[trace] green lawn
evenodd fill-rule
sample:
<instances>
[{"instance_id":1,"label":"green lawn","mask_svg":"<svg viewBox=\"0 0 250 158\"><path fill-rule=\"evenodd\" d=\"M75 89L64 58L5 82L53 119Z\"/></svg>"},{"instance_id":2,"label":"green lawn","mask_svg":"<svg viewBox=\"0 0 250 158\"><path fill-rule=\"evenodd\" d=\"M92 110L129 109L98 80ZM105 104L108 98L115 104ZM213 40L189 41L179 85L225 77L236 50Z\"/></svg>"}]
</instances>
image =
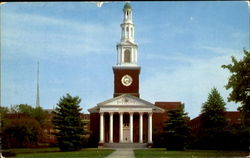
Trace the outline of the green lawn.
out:
<instances>
[{"instance_id":1,"label":"green lawn","mask_svg":"<svg viewBox=\"0 0 250 158\"><path fill-rule=\"evenodd\" d=\"M135 156L137 158L231 158L236 158L243 157L249 155L249 152L239 151L226 151L204 150L197 150L175 151L168 151L164 149L157 148L154 148L150 149L142 149L134 150ZM18 155L14 158L103 158L105 157L114 151L115 150L109 149L101 149L93 148L83 149L79 151L69 152L60 152L58 148L43 148L41 149L14 149L8 150L17 154Z\"/></svg>"},{"instance_id":2,"label":"green lawn","mask_svg":"<svg viewBox=\"0 0 250 158\"><path fill-rule=\"evenodd\" d=\"M234 158L239 157L243 157L249 155L249 152L239 151L224 151L206 150L195 150L177 151L168 151L165 149L153 148L151 149L142 149L134 150L135 156L137 158L230 158L230 157Z\"/></svg>"},{"instance_id":3,"label":"green lawn","mask_svg":"<svg viewBox=\"0 0 250 158\"><path fill-rule=\"evenodd\" d=\"M41 149L13 149L9 150L17 154L17 156L13 158L103 158L113 152L113 150L111 149L99 149L93 148L83 149L79 151L67 152L59 152L59 149L57 148L45 148Z\"/></svg>"}]
</instances>

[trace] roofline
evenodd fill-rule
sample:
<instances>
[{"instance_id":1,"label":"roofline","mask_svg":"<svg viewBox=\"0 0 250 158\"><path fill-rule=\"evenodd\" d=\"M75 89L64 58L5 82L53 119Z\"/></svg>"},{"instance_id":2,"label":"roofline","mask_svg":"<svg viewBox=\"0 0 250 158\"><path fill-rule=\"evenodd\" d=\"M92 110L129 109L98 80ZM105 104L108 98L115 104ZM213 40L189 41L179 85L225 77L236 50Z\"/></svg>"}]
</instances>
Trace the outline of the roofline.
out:
<instances>
[{"instance_id":1,"label":"roofline","mask_svg":"<svg viewBox=\"0 0 250 158\"><path fill-rule=\"evenodd\" d=\"M150 102L149 102L145 100L134 96L126 93L124 94L123 94L119 96L112 98L102 102L98 103L97 106L94 107L87 110L91 113L96 113L100 110L100 106L101 107L105 107L101 105L102 104L108 103L109 102L113 100L121 98L125 96L129 97L133 99L140 100L151 107L153 111L153 112L158 113L162 113L166 111L166 110L157 106L156 106ZM128 105L128 107L132 107L132 105ZM125 107L123 106L115 106L118 107ZM106 107L108 107L113 106L111 105L109 106L105 106ZM146 106L142 106L140 107L144 107ZM141 106L136 106L139 107Z\"/></svg>"},{"instance_id":2,"label":"roofline","mask_svg":"<svg viewBox=\"0 0 250 158\"><path fill-rule=\"evenodd\" d=\"M182 102L180 101L155 101L155 103L181 103L182 105Z\"/></svg>"},{"instance_id":3,"label":"roofline","mask_svg":"<svg viewBox=\"0 0 250 158\"><path fill-rule=\"evenodd\" d=\"M154 104L145 100L134 96L127 93L120 95L116 97L109 99L103 102L98 103L97 106L101 106L99 105L102 104L112 101L112 100L121 98L125 96L130 97L134 99L138 100L138 99L144 102L149 105L154 106L156 106Z\"/></svg>"}]
</instances>

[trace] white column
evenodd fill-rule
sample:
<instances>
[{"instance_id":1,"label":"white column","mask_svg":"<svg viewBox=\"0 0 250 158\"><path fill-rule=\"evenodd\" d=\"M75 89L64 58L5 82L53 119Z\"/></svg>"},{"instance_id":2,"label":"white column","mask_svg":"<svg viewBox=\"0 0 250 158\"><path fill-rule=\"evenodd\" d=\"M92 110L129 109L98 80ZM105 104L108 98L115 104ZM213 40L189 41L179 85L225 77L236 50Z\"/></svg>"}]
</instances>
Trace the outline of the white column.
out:
<instances>
[{"instance_id":1,"label":"white column","mask_svg":"<svg viewBox=\"0 0 250 158\"><path fill-rule=\"evenodd\" d=\"M121 64L124 63L124 51L125 50L121 49L121 60L120 58Z\"/></svg>"},{"instance_id":2,"label":"white column","mask_svg":"<svg viewBox=\"0 0 250 158\"><path fill-rule=\"evenodd\" d=\"M139 113L140 115L139 129L139 143L143 143L143 113Z\"/></svg>"},{"instance_id":3,"label":"white column","mask_svg":"<svg viewBox=\"0 0 250 158\"><path fill-rule=\"evenodd\" d=\"M152 143L152 113L150 113L152 112L148 113L148 143Z\"/></svg>"},{"instance_id":4,"label":"white column","mask_svg":"<svg viewBox=\"0 0 250 158\"><path fill-rule=\"evenodd\" d=\"M134 49L135 55L135 64L137 64L137 49Z\"/></svg>"},{"instance_id":5,"label":"white column","mask_svg":"<svg viewBox=\"0 0 250 158\"><path fill-rule=\"evenodd\" d=\"M133 143L133 112L130 112L130 142Z\"/></svg>"},{"instance_id":6,"label":"white column","mask_svg":"<svg viewBox=\"0 0 250 158\"><path fill-rule=\"evenodd\" d=\"M110 117L110 138L109 142L112 143L113 143L113 112L111 112L109 113Z\"/></svg>"},{"instance_id":7,"label":"white column","mask_svg":"<svg viewBox=\"0 0 250 158\"><path fill-rule=\"evenodd\" d=\"M104 113L102 112L100 112L100 143L104 143Z\"/></svg>"},{"instance_id":8,"label":"white column","mask_svg":"<svg viewBox=\"0 0 250 158\"><path fill-rule=\"evenodd\" d=\"M124 113L120 112L120 143L124 142L123 141L123 114Z\"/></svg>"},{"instance_id":9,"label":"white column","mask_svg":"<svg viewBox=\"0 0 250 158\"><path fill-rule=\"evenodd\" d=\"M117 66L119 63L119 49L117 47Z\"/></svg>"}]
</instances>

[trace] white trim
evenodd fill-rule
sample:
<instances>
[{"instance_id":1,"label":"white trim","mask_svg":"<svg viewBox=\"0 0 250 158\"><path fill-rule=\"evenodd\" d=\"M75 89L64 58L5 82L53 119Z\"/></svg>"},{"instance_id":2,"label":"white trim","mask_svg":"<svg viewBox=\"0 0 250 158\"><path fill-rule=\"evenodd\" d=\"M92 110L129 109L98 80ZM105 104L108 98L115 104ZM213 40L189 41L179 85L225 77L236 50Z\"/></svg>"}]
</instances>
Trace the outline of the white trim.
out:
<instances>
[{"instance_id":1,"label":"white trim","mask_svg":"<svg viewBox=\"0 0 250 158\"><path fill-rule=\"evenodd\" d=\"M123 95L118 96L114 98L109 99L103 102L97 104L97 106L105 106L105 104L107 104L116 100L119 100L121 98L125 98L126 97L130 99L136 100L137 102L141 102L142 104L150 106L154 106L155 105L147 101L131 95L127 94L123 94Z\"/></svg>"},{"instance_id":2,"label":"white trim","mask_svg":"<svg viewBox=\"0 0 250 158\"><path fill-rule=\"evenodd\" d=\"M97 104L97 106L87 110L91 113L104 112L146 112L161 113L165 112L165 110L161 108L156 106L153 104L142 99L136 97L129 94L125 94L109 99L103 102ZM119 100L121 100L122 99L127 99L130 100L126 103L127 102L121 102ZM120 102L114 102L117 101L118 101Z\"/></svg>"},{"instance_id":3,"label":"white trim","mask_svg":"<svg viewBox=\"0 0 250 158\"><path fill-rule=\"evenodd\" d=\"M97 104L97 106L87 110L91 113L104 112L146 112L161 113L165 112L165 110L149 102L131 95L129 94L125 94L109 99L103 102ZM123 100L128 100L128 102L120 102ZM115 101L119 101L119 102L115 102Z\"/></svg>"},{"instance_id":4,"label":"white trim","mask_svg":"<svg viewBox=\"0 0 250 158\"><path fill-rule=\"evenodd\" d=\"M151 109L153 108L114 108L110 107L112 108L100 108L100 112L124 112L122 113L127 112L135 112L133 113L137 112L139 113L142 112L151 112L151 114L153 110Z\"/></svg>"}]
</instances>

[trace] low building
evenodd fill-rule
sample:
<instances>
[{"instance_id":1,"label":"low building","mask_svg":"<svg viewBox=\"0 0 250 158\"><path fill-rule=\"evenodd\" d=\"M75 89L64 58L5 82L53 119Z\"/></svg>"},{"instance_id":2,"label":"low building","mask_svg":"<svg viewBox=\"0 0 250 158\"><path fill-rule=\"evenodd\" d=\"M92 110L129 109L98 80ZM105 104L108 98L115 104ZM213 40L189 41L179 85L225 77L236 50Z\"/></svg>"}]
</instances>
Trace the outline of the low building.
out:
<instances>
[{"instance_id":1,"label":"low building","mask_svg":"<svg viewBox=\"0 0 250 158\"><path fill-rule=\"evenodd\" d=\"M155 134L161 133L163 132L164 124L169 118L168 117L167 113L168 111L177 109L181 108L182 104L181 102L155 102L155 106L159 107L165 110L165 112L164 113L160 113L154 114L153 123L153 130Z\"/></svg>"},{"instance_id":2,"label":"low building","mask_svg":"<svg viewBox=\"0 0 250 158\"><path fill-rule=\"evenodd\" d=\"M238 111L226 111L225 113L225 117L228 122L228 125L232 126L235 125L239 125L241 122L241 113ZM199 117L194 118L191 120L189 120L191 121L187 124L191 127L192 131L193 134L198 133L201 127L201 117L202 115L197 116Z\"/></svg>"}]
</instances>

